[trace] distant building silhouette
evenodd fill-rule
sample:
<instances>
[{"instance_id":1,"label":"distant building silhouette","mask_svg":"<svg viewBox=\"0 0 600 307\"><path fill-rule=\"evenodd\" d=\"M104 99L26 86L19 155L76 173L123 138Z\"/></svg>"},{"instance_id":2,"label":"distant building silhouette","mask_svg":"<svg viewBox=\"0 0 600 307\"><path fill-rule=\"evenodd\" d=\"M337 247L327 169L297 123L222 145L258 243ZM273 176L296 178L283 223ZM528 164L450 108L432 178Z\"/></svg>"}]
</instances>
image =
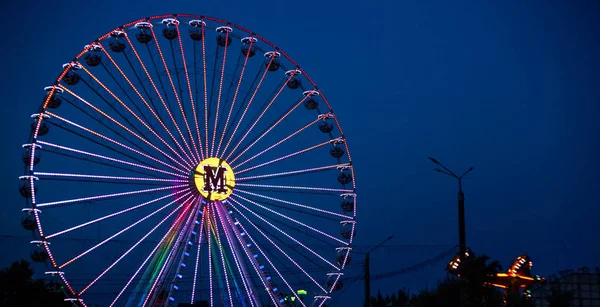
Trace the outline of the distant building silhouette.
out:
<instances>
[{"instance_id":1,"label":"distant building silhouette","mask_svg":"<svg viewBox=\"0 0 600 307\"><path fill-rule=\"evenodd\" d=\"M596 267L593 271L585 267L575 270L564 270L550 276L547 283L535 287L531 289L531 296L535 307L548 307L549 303L547 299L552 293L553 289L557 290L562 293L570 293L571 297L570 306L577 307L595 307L600 306L600 268Z\"/></svg>"}]
</instances>

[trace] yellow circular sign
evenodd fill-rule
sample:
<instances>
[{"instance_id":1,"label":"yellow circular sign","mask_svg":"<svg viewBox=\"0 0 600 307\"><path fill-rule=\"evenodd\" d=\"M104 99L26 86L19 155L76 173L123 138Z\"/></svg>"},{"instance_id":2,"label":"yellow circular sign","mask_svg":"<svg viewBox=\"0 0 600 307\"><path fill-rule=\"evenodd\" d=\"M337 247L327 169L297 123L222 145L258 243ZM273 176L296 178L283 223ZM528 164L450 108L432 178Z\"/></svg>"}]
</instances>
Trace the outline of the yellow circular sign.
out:
<instances>
[{"instance_id":1,"label":"yellow circular sign","mask_svg":"<svg viewBox=\"0 0 600 307\"><path fill-rule=\"evenodd\" d=\"M226 199L233 191L235 183L235 176L232 167L220 158L212 157L201 161L194 171L194 182L199 192L205 199L213 201Z\"/></svg>"}]
</instances>

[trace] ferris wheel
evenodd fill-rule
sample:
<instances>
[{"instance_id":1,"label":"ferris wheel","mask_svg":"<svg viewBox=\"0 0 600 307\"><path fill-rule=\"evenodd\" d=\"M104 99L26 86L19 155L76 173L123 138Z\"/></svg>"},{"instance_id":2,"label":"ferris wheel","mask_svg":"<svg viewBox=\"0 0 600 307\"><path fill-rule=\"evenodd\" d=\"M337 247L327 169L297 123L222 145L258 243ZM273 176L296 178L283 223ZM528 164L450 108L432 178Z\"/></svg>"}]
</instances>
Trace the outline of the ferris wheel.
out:
<instances>
[{"instance_id":1,"label":"ferris wheel","mask_svg":"<svg viewBox=\"0 0 600 307\"><path fill-rule=\"evenodd\" d=\"M356 216L356 186L348 146L337 118L320 89L290 57L272 43L246 28L212 17L172 13L133 21L100 36L62 67L62 73L44 91L40 107L31 116L31 134L23 149L24 174L20 191L26 202L21 226L33 232L31 259L47 265L46 274L54 276L73 305L130 306L235 306L324 306L342 286L344 269L349 267Z\"/></svg>"}]
</instances>

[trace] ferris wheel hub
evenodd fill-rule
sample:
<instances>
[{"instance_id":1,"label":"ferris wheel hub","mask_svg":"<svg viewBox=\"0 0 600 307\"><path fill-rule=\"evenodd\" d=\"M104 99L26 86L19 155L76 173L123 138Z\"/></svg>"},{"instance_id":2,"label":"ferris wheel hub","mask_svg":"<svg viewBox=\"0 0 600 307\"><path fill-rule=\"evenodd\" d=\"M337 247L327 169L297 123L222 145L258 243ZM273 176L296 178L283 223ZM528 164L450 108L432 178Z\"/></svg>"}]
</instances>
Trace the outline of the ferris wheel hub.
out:
<instances>
[{"instance_id":1,"label":"ferris wheel hub","mask_svg":"<svg viewBox=\"0 0 600 307\"><path fill-rule=\"evenodd\" d=\"M211 157L200 162L195 169L193 175L193 180L196 187L199 192L205 199L213 201L221 201L230 196L233 191L235 184L235 176L233 170L229 164L220 158L215 157Z\"/></svg>"}]
</instances>

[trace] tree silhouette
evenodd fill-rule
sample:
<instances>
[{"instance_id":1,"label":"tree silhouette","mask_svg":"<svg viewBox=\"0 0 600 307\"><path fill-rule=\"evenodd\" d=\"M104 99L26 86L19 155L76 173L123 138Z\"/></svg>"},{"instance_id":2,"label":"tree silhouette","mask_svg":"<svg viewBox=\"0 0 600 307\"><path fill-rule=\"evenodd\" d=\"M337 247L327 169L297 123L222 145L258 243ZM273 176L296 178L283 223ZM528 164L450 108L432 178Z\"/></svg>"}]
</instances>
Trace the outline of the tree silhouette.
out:
<instances>
[{"instance_id":1,"label":"tree silhouette","mask_svg":"<svg viewBox=\"0 0 600 307\"><path fill-rule=\"evenodd\" d=\"M544 298L549 302L549 307L570 307L571 305L571 300L573 299L573 295L571 292L562 290L559 286L555 286L551 288L551 293Z\"/></svg>"},{"instance_id":2,"label":"tree silhouette","mask_svg":"<svg viewBox=\"0 0 600 307\"><path fill-rule=\"evenodd\" d=\"M55 307L70 306L70 303L64 301L64 295L53 288L54 284L49 283L42 279L33 279L33 270L29 267L29 263L24 260L13 262L11 266L5 268L0 271L0 305L7 307L25 306L32 307L42 306Z\"/></svg>"},{"instance_id":3,"label":"tree silhouette","mask_svg":"<svg viewBox=\"0 0 600 307\"><path fill-rule=\"evenodd\" d=\"M466 280L467 303L473 307L499 307L503 306L503 297L502 292L488 284L492 281L492 277L501 270L501 265L496 261L491 261L486 255L472 258L462 264L461 273ZM397 295L387 296L384 299L379 292L376 297L371 298L372 306L408 306L421 307L449 307L460 306L460 283L458 278L449 274L444 280L438 283L436 288L423 290L409 299L405 292L400 290ZM520 298L514 307L529 307L530 302Z\"/></svg>"},{"instance_id":4,"label":"tree silhouette","mask_svg":"<svg viewBox=\"0 0 600 307\"><path fill-rule=\"evenodd\" d=\"M474 257L469 261L465 262L463 272L464 276L467 281L467 301L473 306L496 306L503 301L501 296L498 290L491 286L487 285L492 279L490 279L503 269L497 260L489 262L490 258L485 255Z\"/></svg>"},{"instance_id":5,"label":"tree silhouette","mask_svg":"<svg viewBox=\"0 0 600 307\"><path fill-rule=\"evenodd\" d=\"M380 290L378 290L377 297L371 297L371 307L382 307L386 306L399 307L407 307L409 302L409 298L407 294L402 290L398 290L398 292L391 295L382 296Z\"/></svg>"}]
</instances>

